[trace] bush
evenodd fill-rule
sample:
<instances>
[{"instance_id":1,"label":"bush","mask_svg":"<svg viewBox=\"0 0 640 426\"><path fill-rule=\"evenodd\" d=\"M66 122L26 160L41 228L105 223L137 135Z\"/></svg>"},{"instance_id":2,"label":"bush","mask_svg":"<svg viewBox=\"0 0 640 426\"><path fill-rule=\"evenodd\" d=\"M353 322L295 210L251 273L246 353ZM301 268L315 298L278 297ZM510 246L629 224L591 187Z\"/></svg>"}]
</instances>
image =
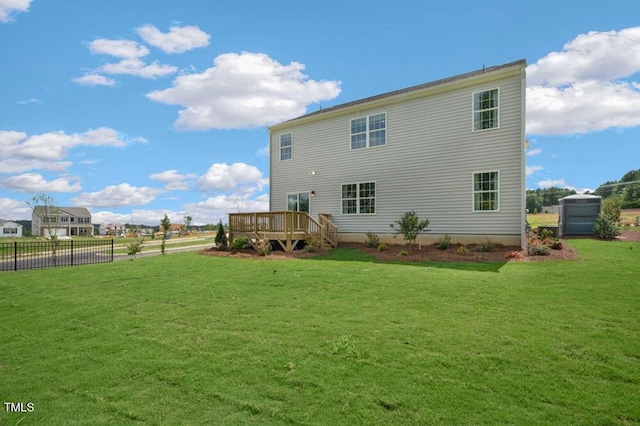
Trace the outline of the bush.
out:
<instances>
[{"instance_id":1,"label":"bush","mask_svg":"<svg viewBox=\"0 0 640 426\"><path fill-rule=\"evenodd\" d=\"M253 246L259 256L266 256L270 254L272 250L272 246L269 240L267 239L258 239L253 245Z\"/></svg>"},{"instance_id":2,"label":"bush","mask_svg":"<svg viewBox=\"0 0 640 426\"><path fill-rule=\"evenodd\" d=\"M479 252L492 252L494 248L494 247L493 243L489 240L487 240L484 242L477 245L476 250Z\"/></svg>"},{"instance_id":3,"label":"bush","mask_svg":"<svg viewBox=\"0 0 640 426\"><path fill-rule=\"evenodd\" d=\"M379 238L376 234L371 232L368 232L364 235L366 235L366 239L365 244L369 247L373 248L378 247L379 243L380 245Z\"/></svg>"},{"instance_id":4,"label":"bush","mask_svg":"<svg viewBox=\"0 0 640 426\"><path fill-rule=\"evenodd\" d=\"M417 215L415 211L411 211L403 214L399 220L389 226L394 227L397 223L398 227L395 233L396 235L401 234L409 244L410 249L414 245L417 238L420 233L427 232L429 231L428 227L430 223L428 219L421 220Z\"/></svg>"},{"instance_id":5,"label":"bush","mask_svg":"<svg viewBox=\"0 0 640 426\"><path fill-rule=\"evenodd\" d=\"M398 255L403 256L408 256L408 251L406 250L400 250L398 254Z\"/></svg>"},{"instance_id":6,"label":"bush","mask_svg":"<svg viewBox=\"0 0 640 426\"><path fill-rule=\"evenodd\" d=\"M602 213L610 219L615 223L619 222L621 213L622 203L621 197L615 194L607 198L602 201Z\"/></svg>"},{"instance_id":7,"label":"bush","mask_svg":"<svg viewBox=\"0 0 640 426\"><path fill-rule=\"evenodd\" d=\"M549 255L551 249L547 246L543 244L536 242L530 246L528 251L530 255L545 256Z\"/></svg>"},{"instance_id":8,"label":"bush","mask_svg":"<svg viewBox=\"0 0 640 426\"><path fill-rule=\"evenodd\" d=\"M593 230L594 233L598 238L608 240L615 238L619 233L619 228L616 222L609 216L605 213L601 213L597 218Z\"/></svg>"},{"instance_id":9,"label":"bush","mask_svg":"<svg viewBox=\"0 0 640 426\"><path fill-rule=\"evenodd\" d=\"M463 246L460 246L456 252L457 254L462 255L466 255L468 252L468 248L466 246L462 245Z\"/></svg>"},{"instance_id":10,"label":"bush","mask_svg":"<svg viewBox=\"0 0 640 426\"><path fill-rule=\"evenodd\" d=\"M139 239L141 240L136 240L132 241L127 244L127 254L131 256L132 257L131 261L135 258L137 254L141 252L143 245L144 239Z\"/></svg>"},{"instance_id":11,"label":"bush","mask_svg":"<svg viewBox=\"0 0 640 426\"><path fill-rule=\"evenodd\" d=\"M383 243L380 243L377 248L378 248L378 251L381 252L385 251L387 248L387 244Z\"/></svg>"},{"instance_id":12,"label":"bush","mask_svg":"<svg viewBox=\"0 0 640 426\"><path fill-rule=\"evenodd\" d=\"M308 252L315 252L320 250L321 248L321 243L319 239L314 237L311 237L306 240L306 243L304 249Z\"/></svg>"},{"instance_id":13,"label":"bush","mask_svg":"<svg viewBox=\"0 0 640 426\"><path fill-rule=\"evenodd\" d=\"M215 239L215 243L217 248L223 250L227 248L228 242L224 227L221 221L220 221L217 226L217 233Z\"/></svg>"},{"instance_id":14,"label":"bush","mask_svg":"<svg viewBox=\"0 0 640 426\"><path fill-rule=\"evenodd\" d=\"M450 248L451 246L451 237L447 234L446 234L440 238L437 244L438 248L441 250L446 250Z\"/></svg>"},{"instance_id":15,"label":"bush","mask_svg":"<svg viewBox=\"0 0 640 426\"><path fill-rule=\"evenodd\" d=\"M552 238L554 239L547 239L544 241L544 245L554 250L559 250L563 248L563 244L561 240L557 238Z\"/></svg>"},{"instance_id":16,"label":"bush","mask_svg":"<svg viewBox=\"0 0 640 426\"><path fill-rule=\"evenodd\" d=\"M243 237L239 237L241 238L236 238L232 241L230 246L233 251L239 251L245 248L248 244L248 239Z\"/></svg>"}]
</instances>

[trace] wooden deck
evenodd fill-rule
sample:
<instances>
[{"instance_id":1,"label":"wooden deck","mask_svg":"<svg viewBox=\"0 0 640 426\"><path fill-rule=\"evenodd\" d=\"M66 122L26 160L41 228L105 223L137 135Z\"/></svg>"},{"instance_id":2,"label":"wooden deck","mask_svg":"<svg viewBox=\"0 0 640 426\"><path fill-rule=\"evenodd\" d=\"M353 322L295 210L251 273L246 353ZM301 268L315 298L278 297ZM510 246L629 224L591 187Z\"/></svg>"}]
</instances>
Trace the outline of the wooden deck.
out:
<instances>
[{"instance_id":1,"label":"wooden deck","mask_svg":"<svg viewBox=\"0 0 640 426\"><path fill-rule=\"evenodd\" d=\"M252 239L267 239L271 241L277 241L286 252L292 252L299 241L318 240L322 249L328 244L333 247L337 246L337 228L330 220L328 215L320 214L317 221L304 212L286 211L278 211L276 212L239 213L229 213L229 236L230 240L241 237Z\"/></svg>"}]
</instances>

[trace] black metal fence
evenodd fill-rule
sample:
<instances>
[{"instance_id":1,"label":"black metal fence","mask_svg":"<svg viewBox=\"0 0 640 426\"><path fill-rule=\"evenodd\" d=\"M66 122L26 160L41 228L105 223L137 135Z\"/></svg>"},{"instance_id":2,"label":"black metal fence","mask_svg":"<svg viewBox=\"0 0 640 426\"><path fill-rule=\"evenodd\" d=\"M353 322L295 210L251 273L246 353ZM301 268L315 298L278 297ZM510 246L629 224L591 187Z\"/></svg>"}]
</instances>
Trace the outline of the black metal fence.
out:
<instances>
[{"instance_id":1,"label":"black metal fence","mask_svg":"<svg viewBox=\"0 0 640 426\"><path fill-rule=\"evenodd\" d=\"M113 239L108 240L64 240L0 243L0 272L66 266L113 262Z\"/></svg>"}]
</instances>

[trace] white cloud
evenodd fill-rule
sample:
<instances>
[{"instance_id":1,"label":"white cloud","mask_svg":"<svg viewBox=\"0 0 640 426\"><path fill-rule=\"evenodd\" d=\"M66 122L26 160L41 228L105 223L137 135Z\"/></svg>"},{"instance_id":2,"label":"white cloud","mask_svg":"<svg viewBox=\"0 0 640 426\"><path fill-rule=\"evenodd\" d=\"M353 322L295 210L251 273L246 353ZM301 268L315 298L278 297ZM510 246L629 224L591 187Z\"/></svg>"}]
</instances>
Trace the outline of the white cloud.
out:
<instances>
[{"instance_id":1,"label":"white cloud","mask_svg":"<svg viewBox=\"0 0 640 426\"><path fill-rule=\"evenodd\" d=\"M0 0L0 22L7 23L13 21L13 15L17 13L27 12L29 7L32 0Z\"/></svg>"},{"instance_id":2,"label":"white cloud","mask_svg":"<svg viewBox=\"0 0 640 426\"><path fill-rule=\"evenodd\" d=\"M537 185L541 188L558 187L566 187L566 183L564 178L560 179L554 180L549 180L539 181Z\"/></svg>"},{"instance_id":3,"label":"white cloud","mask_svg":"<svg viewBox=\"0 0 640 426\"><path fill-rule=\"evenodd\" d=\"M105 76L95 73L91 73L74 79L73 81L79 84L87 86L98 86L96 85L108 86L110 87L115 85L115 80Z\"/></svg>"},{"instance_id":4,"label":"white cloud","mask_svg":"<svg viewBox=\"0 0 640 426\"><path fill-rule=\"evenodd\" d=\"M527 166L526 169L526 174L527 176L531 175L536 172L541 170L544 168L541 166Z\"/></svg>"},{"instance_id":5,"label":"white cloud","mask_svg":"<svg viewBox=\"0 0 640 426\"><path fill-rule=\"evenodd\" d=\"M161 64L156 61L148 64L141 59L150 53L147 47L132 40L123 40L97 39L89 43L89 50L95 54L104 54L120 58L120 62L107 63L91 71L85 76L74 79L78 84L89 86L101 85L114 86L116 81L101 74L118 75L130 75L153 79L177 72L178 68L174 66Z\"/></svg>"},{"instance_id":6,"label":"white cloud","mask_svg":"<svg viewBox=\"0 0 640 426\"><path fill-rule=\"evenodd\" d=\"M68 161L60 161L67 157L69 149L79 146L107 146L122 147L135 143L146 143L146 138L132 137L118 132L110 128L103 127L82 133L67 134L61 131L53 132L30 136L23 132L9 131L0 131L0 169L0 173L18 173L30 170L42 170L56 172L64 172L72 163Z\"/></svg>"},{"instance_id":7,"label":"white cloud","mask_svg":"<svg viewBox=\"0 0 640 426\"><path fill-rule=\"evenodd\" d=\"M0 181L0 187L16 191L36 193L37 192L53 192L68 193L81 191L82 187L78 182L78 178L68 177L63 177L48 181L41 175L37 173L26 173L19 175L10 177Z\"/></svg>"},{"instance_id":8,"label":"white cloud","mask_svg":"<svg viewBox=\"0 0 640 426\"><path fill-rule=\"evenodd\" d=\"M82 193L70 200L75 206L92 207L120 207L136 205L142 205L147 204L155 200L156 196L162 192L160 189L151 187L138 187L132 186L126 183L108 186L102 190L96 192L86 193Z\"/></svg>"},{"instance_id":9,"label":"white cloud","mask_svg":"<svg viewBox=\"0 0 640 426\"><path fill-rule=\"evenodd\" d=\"M148 93L147 97L158 102L186 107L179 114L175 124L177 128L191 130L207 130L213 128L223 129L256 127L268 125L304 114L309 104L335 98L340 92L340 81L320 81L310 80L301 72L305 68L303 64L293 62L286 66L281 64L264 54L244 52L240 54L232 53L223 54L215 58L213 66L200 74L187 74L175 78L173 87Z\"/></svg>"},{"instance_id":10,"label":"white cloud","mask_svg":"<svg viewBox=\"0 0 640 426\"><path fill-rule=\"evenodd\" d=\"M18 104L23 105L39 105L43 103L38 99L36 98L29 98L29 99L18 101Z\"/></svg>"},{"instance_id":11,"label":"white cloud","mask_svg":"<svg viewBox=\"0 0 640 426\"><path fill-rule=\"evenodd\" d=\"M553 52L527 68L527 134L570 134L604 130L611 127L629 127L640 126L640 85L632 77L640 72L640 26L619 31L595 32L580 35L575 39L565 45L562 52Z\"/></svg>"},{"instance_id":12,"label":"white cloud","mask_svg":"<svg viewBox=\"0 0 640 426\"><path fill-rule=\"evenodd\" d=\"M59 131L30 136L23 132L9 131L0 130L0 145L3 149L0 153L0 161L12 160L14 167L20 163L15 160L24 160L30 169L34 163L28 161L35 160L56 162L66 157L68 149L81 145L122 147L134 141L139 141L139 138L131 138L110 128L102 127L97 129L91 129L84 133L67 134L63 131ZM57 168L62 165L43 167L49 171L52 167Z\"/></svg>"},{"instance_id":13,"label":"white cloud","mask_svg":"<svg viewBox=\"0 0 640 426\"><path fill-rule=\"evenodd\" d=\"M537 149L532 149L528 151L527 151L526 155L529 156L536 156L543 152L541 148L535 148Z\"/></svg>"},{"instance_id":14,"label":"white cloud","mask_svg":"<svg viewBox=\"0 0 640 426\"><path fill-rule=\"evenodd\" d=\"M73 163L66 161L49 161L33 159L8 158L10 159L0 160L0 170L4 173L17 173L29 170L43 170L57 172L63 172Z\"/></svg>"},{"instance_id":15,"label":"white cloud","mask_svg":"<svg viewBox=\"0 0 640 426\"><path fill-rule=\"evenodd\" d=\"M198 177L194 174L180 174L177 170L173 169L162 172L153 174L150 177L150 179L162 182L166 185L165 188L167 190L187 190L189 187L189 181Z\"/></svg>"},{"instance_id":16,"label":"white cloud","mask_svg":"<svg viewBox=\"0 0 640 426\"><path fill-rule=\"evenodd\" d=\"M162 65L155 61L151 64L147 64L138 58L128 58L116 63L107 63L98 68L97 71L107 74L130 75L153 79L159 77L175 73L178 69L177 67L169 65Z\"/></svg>"},{"instance_id":17,"label":"white cloud","mask_svg":"<svg viewBox=\"0 0 640 426\"><path fill-rule=\"evenodd\" d=\"M269 210L269 195L265 194L252 198L248 195L242 195L232 194L230 195L219 195L197 203L190 203L183 206L188 213L194 218L194 224L203 224L210 223L214 224L221 220L225 224L228 220L228 214L236 212L256 212Z\"/></svg>"},{"instance_id":18,"label":"white cloud","mask_svg":"<svg viewBox=\"0 0 640 426\"><path fill-rule=\"evenodd\" d=\"M268 179L263 178L262 174L258 168L244 163L235 163L231 165L223 163L215 163L209 169L198 181L200 188L206 191L219 191L240 190L245 193L251 193L257 190L262 190L268 183Z\"/></svg>"},{"instance_id":19,"label":"white cloud","mask_svg":"<svg viewBox=\"0 0 640 426\"><path fill-rule=\"evenodd\" d=\"M150 53L147 47L131 40L121 40L97 39L89 43L89 50L95 54L106 54L124 59L138 58L146 56Z\"/></svg>"},{"instance_id":20,"label":"white cloud","mask_svg":"<svg viewBox=\"0 0 640 426\"><path fill-rule=\"evenodd\" d=\"M2 218L6 220L31 220L31 210L27 205L25 201L17 200L6 198L0 198L0 212L2 212Z\"/></svg>"},{"instance_id":21,"label":"white cloud","mask_svg":"<svg viewBox=\"0 0 640 426\"><path fill-rule=\"evenodd\" d=\"M158 48L167 53L180 53L197 48L203 47L209 45L210 35L202 31L196 26L189 26L181 27L175 26L171 27L169 33L163 33L153 25L146 25L137 29L138 34L149 44Z\"/></svg>"}]
</instances>

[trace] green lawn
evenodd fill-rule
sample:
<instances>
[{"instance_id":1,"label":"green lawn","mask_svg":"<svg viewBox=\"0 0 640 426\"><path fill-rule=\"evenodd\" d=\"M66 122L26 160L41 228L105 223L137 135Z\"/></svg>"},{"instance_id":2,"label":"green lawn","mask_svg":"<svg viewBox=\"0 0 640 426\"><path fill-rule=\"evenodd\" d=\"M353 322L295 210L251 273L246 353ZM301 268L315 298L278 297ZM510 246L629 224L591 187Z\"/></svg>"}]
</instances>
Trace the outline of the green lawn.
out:
<instances>
[{"instance_id":1,"label":"green lawn","mask_svg":"<svg viewBox=\"0 0 640 426\"><path fill-rule=\"evenodd\" d=\"M640 244L575 239L568 242L580 253L577 261L485 264L464 263L382 264L357 251L338 249L321 258L301 260L241 259L203 256L193 252L106 264L0 274L0 300L2 347L0 354L0 400L33 404L34 412L13 413L0 410L0 424L321 424L640 424Z\"/></svg>"}]
</instances>

